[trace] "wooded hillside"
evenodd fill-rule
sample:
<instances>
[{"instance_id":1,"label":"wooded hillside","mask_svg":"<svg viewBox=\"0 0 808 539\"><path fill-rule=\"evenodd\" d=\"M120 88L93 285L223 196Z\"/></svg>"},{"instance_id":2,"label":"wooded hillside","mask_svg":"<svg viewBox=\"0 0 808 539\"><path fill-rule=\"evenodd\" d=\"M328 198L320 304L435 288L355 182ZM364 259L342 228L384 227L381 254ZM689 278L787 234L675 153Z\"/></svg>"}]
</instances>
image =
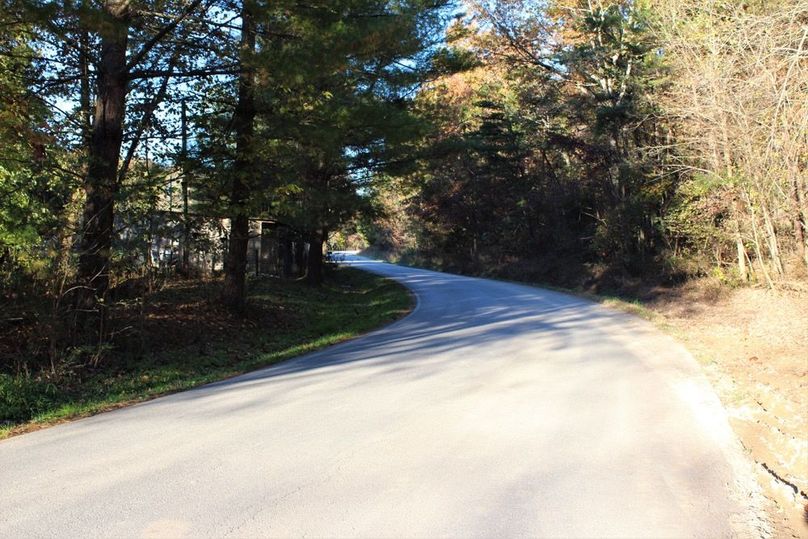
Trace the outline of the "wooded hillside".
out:
<instances>
[{"instance_id":1,"label":"wooded hillside","mask_svg":"<svg viewBox=\"0 0 808 539\"><path fill-rule=\"evenodd\" d=\"M731 285L759 283L773 288L800 286L806 275L806 160L808 156L808 5L801 0L739 1L502 0L469 2L467 16L451 25L448 38L470 67L430 83L415 99L418 110L436 126L421 142L425 154L412 174L394 176L379 189L388 217L370 228L371 241L379 248L414 261L454 270L576 285L588 281L612 284L625 277L674 282L709 274Z\"/></svg>"}]
</instances>

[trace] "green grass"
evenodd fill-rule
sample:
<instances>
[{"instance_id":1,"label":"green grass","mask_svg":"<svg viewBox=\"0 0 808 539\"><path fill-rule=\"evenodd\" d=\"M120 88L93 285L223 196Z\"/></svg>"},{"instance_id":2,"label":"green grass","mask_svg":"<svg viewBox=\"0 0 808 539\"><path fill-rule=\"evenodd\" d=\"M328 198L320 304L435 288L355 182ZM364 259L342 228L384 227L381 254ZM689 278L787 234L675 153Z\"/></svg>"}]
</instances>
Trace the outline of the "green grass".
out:
<instances>
[{"instance_id":1,"label":"green grass","mask_svg":"<svg viewBox=\"0 0 808 539\"><path fill-rule=\"evenodd\" d=\"M148 300L156 315L137 335L119 343L97 368L78 369L76 373L54 379L44 376L0 375L0 418L10 418L0 423L0 438L75 418L89 415L222 379L272 364L349 339L403 316L410 310L412 299L405 288L389 280L350 268L338 268L332 272L322 288L311 288L302 283L267 278L250 282L248 316L241 320L223 312L211 298L209 284L192 283L166 289Z\"/></svg>"}]
</instances>

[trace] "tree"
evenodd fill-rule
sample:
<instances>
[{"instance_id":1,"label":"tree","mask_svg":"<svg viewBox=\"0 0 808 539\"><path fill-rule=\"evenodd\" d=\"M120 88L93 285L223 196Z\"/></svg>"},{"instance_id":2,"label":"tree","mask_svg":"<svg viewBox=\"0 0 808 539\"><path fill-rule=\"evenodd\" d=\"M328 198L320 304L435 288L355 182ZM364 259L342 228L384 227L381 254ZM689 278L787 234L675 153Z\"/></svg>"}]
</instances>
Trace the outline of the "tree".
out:
<instances>
[{"instance_id":1,"label":"tree","mask_svg":"<svg viewBox=\"0 0 808 539\"><path fill-rule=\"evenodd\" d=\"M469 271L505 267L514 261L535 262L549 251L584 262L605 262L629 270L638 267L659 242L659 230L652 215L659 213L668 186L659 180L659 153L650 149L656 142L660 127L650 96L660 68L655 64L644 12L632 2L513 2L472 2L472 18L454 28L457 46L485 66L439 80L420 95L424 114L434 119L438 131L423 143L434 148L443 144L449 152L423 162L417 215L425 224L427 242L447 267Z\"/></svg>"},{"instance_id":2,"label":"tree","mask_svg":"<svg viewBox=\"0 0 808 539\"><path fill-rule=\"evenodd\" d=\"M122 0L106 0L102 6L99 30L101 51L97 67L97 96L88 146L88 165L84 183L86 198L84 209L83 228L77 277L80 287L75 304L76 312L87 313L99 309L99 299L103 298L109 286L109 265L112 246L115 191L118 185L118 166L123 134L125 103L129 80L127 61L130 14L129 2Z\"/></svg>"},{"instance_id":3,"label":"tree","mask_svg":"<svg viewBox=\"0 0 808 539\"><path fill-rule=\"evenodd\" d=\"M249 82L253 90L252 140L261 141L252 147L239 143L243 108L236 108L233 130L237 139L231 175L231 231L226 286L227 303L236 306L243 305L248 213L276 218L295 229L308 243L308 281L318 285L322 278L323 247L329 232L346 221L364 204L357 192L362 186L363 171L382 166L394 145L409 132L405 92L412 92L431 69L436 37L443 23L445 2L418 2L398 3L378 0L350 1L287 6L269 5L255 22L257 37ZM242 104L244 81L240 82L238 107Z\"/></svg>"},{"instance_id":4,"label":"tree","mask_svg":"<svg viewBox=\"0 0 808 539\"><path fill-rule=\"evenodd\" d=\"M673 4L654 2L655 30L664 44L665 56L671 71L671 84L660 103L677 130L675 165L691 189L706 189L704 198L710 198L723 210L703 213L714 232L711 244L719 263L734 256L739 275L744 281L751 272L771 286L785 274L791 253L794 269L807 263L805 241L806 217L804 172L805 168L808 77L804 60L808 38L804 25L808 12L805 2L786 0L774 2L703 2L695 0ZM698 199L681 209L698 217Z\"/></svg>"},{"instance_id":5,"label":"tree","mask_svg":"<svg viewBox=\"0 0 808 539\"><path fill-rule=\"evenodd\" d=\"M237 102L233 117L233 129L235 133L236 143L235 157L231 174L232 180L230 195L230 227L229 244L224 287L224 302L234 310L239 311L243 310L245 301L245 282L248 244L249 238L249 177L254 174L253 140L255 128L254 124L256 115L255 96L255 69L253 65L256 45L256 21L255 6L251 0L243 0L241 12L241 33L239 53L240 73L238 79L238 91Z\"/></svg>"},{"instance_id":6,"label":"tree","mask_svg":"<svg viewBox=\"0 0 808 539\"><path fill-rule=\"evenodd\" d=\"M30 93L26 83L39 73L32 58L34 53L29 44L32 37L32 25L19 23L25 13L17 6L5 2L0 11L0 266L3 272L2 286L21 292L30 288L30 280L47 276L52 269L48 259L53 249L43 249L43 245L58 228L59 219L77 179L69 173L70 157L53 146L58 137L42 127L54 119L43 102Z\"/></svg>"},{"instance_id":7,"label":"tree","mask_svg":"<svg viewBox=\"0 0 808 539\"><path fill-rule=\"evenodd\" d=\"M104 297L110 284L110 263L114 236L115 206L118 189L138 151L140 140L155 124L155 111L168 94L170 80L221 72L222 67L210 58L212 49L200 44L199 38L215 34L221 27L220 20L204 18L213 3L202 1L156 3L106 0L96 6L86 2L60 5L11 2L21 13L18 21L38 30L29 39L43 53L31 58L40 69L28 83L41 99L78 103L77 112L63 111L66 121L74 130L70 141L86 161L83 171L83 189L86 195L80 232L79 257L73 303L78 340L96 333L91 340L103 341ZM121 153L124 143L128 145L122 159ZM96 105L89 106L93 97Z\"/></svg>"}]
</instances>

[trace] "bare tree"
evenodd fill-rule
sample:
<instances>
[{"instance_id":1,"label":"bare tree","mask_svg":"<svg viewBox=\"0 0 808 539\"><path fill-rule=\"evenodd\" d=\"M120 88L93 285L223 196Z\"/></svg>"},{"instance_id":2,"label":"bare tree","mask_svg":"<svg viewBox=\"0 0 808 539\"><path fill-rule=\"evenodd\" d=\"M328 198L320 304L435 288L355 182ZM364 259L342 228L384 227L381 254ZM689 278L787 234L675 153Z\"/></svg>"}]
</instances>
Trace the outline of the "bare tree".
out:
<instances>
[{"instance_id":1,"label":"bare tree","mask_svg":"<svg viewBox=\"0 0 808 539\"><path fill-rule=\"evenodd\" d=\"M731 1L684 0L677 2L656 2L654 7L659 15L656 27L665 56L672 71L671 84L663 106L677 126L678 167L720 179L737 200L731 204L732 217L727 220L727 237L736 244L737 265L741 277L746 278L750 260L755 263L757 276L772 286L787 273L789 267L808 266L806 247L805 167L808 149L808 3L802 0L775 0L754 5Z\"/></svg>"}]
</instances>

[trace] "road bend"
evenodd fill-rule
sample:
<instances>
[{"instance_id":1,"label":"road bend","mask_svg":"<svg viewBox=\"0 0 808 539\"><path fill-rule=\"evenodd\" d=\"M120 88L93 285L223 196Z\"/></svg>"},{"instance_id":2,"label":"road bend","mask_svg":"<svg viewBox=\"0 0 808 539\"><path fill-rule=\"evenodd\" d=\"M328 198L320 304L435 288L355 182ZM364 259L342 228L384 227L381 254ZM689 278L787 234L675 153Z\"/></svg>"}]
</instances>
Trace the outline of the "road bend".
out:
<instances>
[{"instance_id":1,"label":"road bend","mask_svg":"<svg viewBox=\"0 0 808 539\"><path fill-rule=\"evenodd\" d=\"M395 266L346 254L344 263L396 279L410 289L418 300L410 316L363 337L239 377L0 442L0 537L732 537L757 537L765 534L749 465L729 427L724 410L689 353L643 321L575 297L538 288Z\"/></svg>"}]
</instances>

